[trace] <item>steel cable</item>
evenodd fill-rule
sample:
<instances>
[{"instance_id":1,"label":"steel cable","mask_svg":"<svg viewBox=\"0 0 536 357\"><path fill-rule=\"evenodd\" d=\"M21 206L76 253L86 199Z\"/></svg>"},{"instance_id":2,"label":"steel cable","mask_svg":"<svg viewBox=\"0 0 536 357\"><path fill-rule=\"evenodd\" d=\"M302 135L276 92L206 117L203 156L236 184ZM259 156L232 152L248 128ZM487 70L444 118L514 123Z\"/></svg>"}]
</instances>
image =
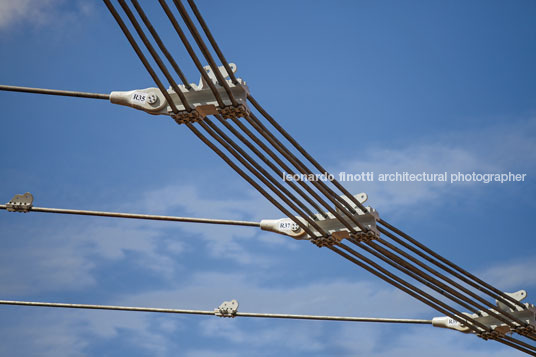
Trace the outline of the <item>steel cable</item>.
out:
<instances>
[{"instance_id":1,"label":"steel cable","mask_svg":"<svg viewBox=\"0 0 536 357\"><path fill-rule=\"evenodd\" d=\"M269 179L265 178L259 171L263 170L260 166L233 141L220 131L216 132L216 128L208 118L203 121L199 122L199 125L212 137L217 141L233 156L265 185L290 207L296 212L312 226L323 236L327 236L329 235L302 211L278 189L282 187L279 182L274 179L272 184ZM272 176L266 173L267 177L271 177ZM313 238L316 234L310 234Z\"/></svg>"},{"instance_id":2,"label":"steel cable","mask_svg":"<svg viewBox=\"0 0 536 357\"><path fill-rule=\"evenodd\" d=\"M231 160L218 148L190 123L187 123L186 126L203 142L221 158L236 172L258 191L268 200L282 212L290 219L299 226L312 236L315 236L308 228L289 211L269 194L254 180L241 169Z\"/></svg>"},{"instance_id":3,"label":"steel cable","mask_svg":"<svg viewBox=\"0 0 536 357\"><path fill-rule=\"evenodd\" d=\"M211 54L192 21L186 10L184 6L180 0L173 0L176 7L184 21L197 44L206 60L207 60L220 85L223 87L229 98L233 106L237 106L238 104L231 91L229 86L227 82L223 77L220 71Z\"/></svg>"},{"instance_id":4,"label":"steel cable","mask_svg":"<svg viewBox=\"0 0 536 357\"><path fill-rule=\"evenodd\" d=\"M185 97L160 57L150 42L136 19L134 15L128 6L125 0L118 0L120 4L145 46L170 84L173 89L180 98L182 103L187 111L190 112L191 108L187 102ZM146 17L143 12L139 7L140 12L139 13L142 19ZM174 102L172 106L175 106Z\"/></svg>"},{"instance_id":5,"label":"steel cable","mask_svg":"<svg viewBox=\"0 0 536 357\"><path fill-rule=\"evenodd\" d=\"M127 38L132 47L147 70L165 98L168 102L174 114L175 113L179 113L178 109L175 105L164 86L147 60L140 48L137 44L132 35L119 15L110 0L103 0L107 7L110 12L120 27L122 31Z\"/></svg>"},{"instance_id":6,"label":"steel cable","mask_svg":"<svg viewBox=\"0 0 536 357\"><path fill-rule=\"evenodd\" d=\"M203 67L199 59L188 40L184 32L178 23L176 19L171 10L164 0L158 0L162 8L166 14L172 25L182 42L195 65L199 72L201 76L204 80L211 90L220 107L222 108L225 106L222 99L220 94L210 78Z\"/></svg>"}]
</instances>

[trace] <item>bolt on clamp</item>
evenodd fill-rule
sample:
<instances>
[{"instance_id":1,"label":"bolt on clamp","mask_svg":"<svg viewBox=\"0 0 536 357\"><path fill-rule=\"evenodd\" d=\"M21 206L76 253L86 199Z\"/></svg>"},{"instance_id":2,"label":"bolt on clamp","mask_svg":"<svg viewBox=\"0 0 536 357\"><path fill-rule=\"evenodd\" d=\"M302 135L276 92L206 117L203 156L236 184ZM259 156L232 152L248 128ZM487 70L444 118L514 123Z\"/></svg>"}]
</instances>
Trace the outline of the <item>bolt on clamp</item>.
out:
<instances>
[{"instance_id":1,"label":"bolt on clamp","mask_svg":"<svg viewBox=\"0 0 536 357\"><path fill-rule=\"evenodd\" d=\"M499 320L485 311L480 311L476 314L463 313L467 316L487 327L492 331L485 331L477 335L486 340L491 339L495 339L504 335L515 332L521 335L526 335L533 334L536 329L536 306L529 303L524 303L524 308L516 305L514 310L510 308L505 304L496 300L496 304L499 310L491 310L489 311L501 316L501 310L507 312L515 318L525 324L514 328ZM471 332L469 328L458 321L449 317L435 317L432 321L433 326L437 327L453 329L462 332L467 333ZM514 293L504 293L520 302L527 296L525 290L521 290ZM513 323L517 324L514 320Z\"/></svg>"},{"instance_id":2,"label":"bolt on clamp","mask_svg":"<svg viewBox=\"0 0 536 357\"><path fill-rule=\"evenodd\" d=\"M21 212L26 213L30 211L33 206L33 195L27 191L24 195L16 194L7 204L6 202L6 207L7 211L14 212Z\"/></svg>"},{"instance_id":3,"label":"bolt on clamp","mask_svg":"<svg viewBox=\"0 0 536 357\"><path fill-rule=\"evenodd\" d=\"M318 234L314 237L310 236L297 224L291 218L285 218L274 220L261 220L260 225L261 229L289 236L298 240L310 240L319 247L327 246L331 246L340 242L344 239L353 238L362 241L371 240L379 237L379 232L376 226L376 221L380 218L378 213L373 207L366 207L365 213L347 197L341 196L353 209L355 212L352 216L353 220L358 222L367 230L364 231L337 209L338 213L342 216L346 223L354 229L357 233L351 233L342 222L329 212L325 212L325 217L320 214L316 214L314 218L317 225L329 235L326 237L319 237L320 233L302 217L294 217L312 232ZM369 198L364 192L354 196L362 204Z\"/></svg>"},{"instance_id":4,"label":"bolt on clamp","mask_svg":"<svg viewBox=\"0 0 536 357\"><path fill-rule=\"evenodd\" d=\"M230 301L224 301L218 308L214 309L214 313L216 316L234 318L236 315L238 311L238 307L239 305L237 300L234 299Z\"/></svg>"},{"instance_id":5,"label":"bolt on clamp","mask_svg":"<svg viewBox=\"0 0 536 357\"><path fill-rule=\"evenodd\" d=\"M231 81L225 68L221 65L218 69L224 78L233 96L238 104L234 107L223 86L219 84L216 76L209 65L204 67L210 80L222 98L223 106L220 106L208 84L202 76L199 84L191 83L189 87L179 84L179 88L192 110L188 112L177 93L170 87L167 92L175 105L179 112L175 114L164 96L158 88L150 88L127 91L113 91L110 95L110 102L116 104L127 106L155 115L169 115L179 124L190 123L202 120L208 115L220 115L226 119L244 117L250 113L247 103L247 98L249 91L245 81L238 79L236 84ZM231 70L235 73L237 68L234 63L230 63Z\"/></svg>"}]
</instances>

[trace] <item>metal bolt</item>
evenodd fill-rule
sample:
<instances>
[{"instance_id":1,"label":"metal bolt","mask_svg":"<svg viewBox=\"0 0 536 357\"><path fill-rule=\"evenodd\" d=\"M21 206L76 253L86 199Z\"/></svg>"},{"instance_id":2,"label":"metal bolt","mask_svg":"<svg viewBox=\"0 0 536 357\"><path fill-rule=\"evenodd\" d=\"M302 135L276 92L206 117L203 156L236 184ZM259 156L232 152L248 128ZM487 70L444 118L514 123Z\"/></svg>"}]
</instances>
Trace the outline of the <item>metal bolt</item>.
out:
<instances>
[{"instance_id":1,"label":"metal bolt","mask_svg":"<svg viewBox=\"0 0 536 357\"><path fill-rule=\"evenodd\" d=\"M148 95L147 99L148 103L152 105L156 104L156 103L158 100L158 98L156 94L152 93Z\"/></svg>"}]
</instances>

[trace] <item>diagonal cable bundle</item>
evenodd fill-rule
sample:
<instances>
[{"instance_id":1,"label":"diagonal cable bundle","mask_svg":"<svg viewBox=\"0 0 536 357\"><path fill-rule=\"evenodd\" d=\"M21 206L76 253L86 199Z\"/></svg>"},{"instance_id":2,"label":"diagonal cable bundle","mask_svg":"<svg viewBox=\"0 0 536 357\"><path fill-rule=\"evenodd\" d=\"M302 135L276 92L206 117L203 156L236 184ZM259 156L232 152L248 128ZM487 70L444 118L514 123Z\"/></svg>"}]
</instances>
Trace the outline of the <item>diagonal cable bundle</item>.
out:
<instances>
[{"instance_id":1,"label":"diagonal cable bundle","mask_svg":"<svg viewBox=\"0 0 536 357\"><path fill-rule=\"evenodd\" d=\"M348 242L336 241L326 246L332 251L438 311L461 323L482 338L495 340L536 357L536 347L524 341L496 331L479 321L478 316L484 313L500 321L512 332L517 332L527 339L536 340L533 326L515 316L513 312L527 309L524 304L468 272L382 219L377 220L380 236L363 240L359 232L370 232L355 216L357 210L368 212L367 208L336 180L281 180L284 174L309 177L332 177L259 103L252 95L248 94L247 99L253 110L241 118L226 119L220 115L215 115L213 120L207 117L195 122L185 122L186 127L252 186L298 226L306 232L314 243L323 239L332 239L332 235L321 226L320 221L333 217L349 232ZM225 99L232 104L228 107L237 107L238 103L214 58L219 60L233 84L240 84L193 0L188 0L189 11L181 0L173 0L173 9L163 0L158 0L159 4L203 80L207 83L214 98L220 107L225 108ZM125 36L175 114L179 111L157 72L152 66L133 34L132 28L171 88L176 93L187 112L192 112L196 109L188 102L177 80L168 68L156 49L160 50L186 89L193 90L183 71L173 57L137 0L126 1L117 0L125 16L120 15L111 0L103 0ZM200 58L204 58L218 82L214 84L208 76ZM146 36L141 24L147 29L156 45ZM203 34L207 38L212 50L204 43ZM191 37L198 50L189 42ZM194 18L199 23L200 31L194 22ZM43 93L48 94L70 95L58 93ZM99 96L91 98L107 99Z\"/></svg>"}]
</instances>

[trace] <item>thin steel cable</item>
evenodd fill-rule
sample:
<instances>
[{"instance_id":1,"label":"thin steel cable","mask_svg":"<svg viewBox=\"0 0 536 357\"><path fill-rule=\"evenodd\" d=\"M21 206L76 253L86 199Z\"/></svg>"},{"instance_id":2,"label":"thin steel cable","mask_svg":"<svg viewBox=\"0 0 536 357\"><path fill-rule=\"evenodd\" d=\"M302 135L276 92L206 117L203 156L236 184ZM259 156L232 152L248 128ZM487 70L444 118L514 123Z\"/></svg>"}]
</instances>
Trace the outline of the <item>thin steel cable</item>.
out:
<instances>
[{"instance_id":1,"label":"thin steel cable","mask_svg":"<svg viewBox=\"0 0 536 357\"><path fill-rule=\"evenodd\" d=\"M409 263L405 260L381 247L372 242L368 242L367 244L373 249L379 252L399 266L396 266L385 260L388 263L409 276L440 293L456 303L477 314L479 313L479 309L488 313L488 314L505 323L514 329L519 326L528 325L507 313L501 312L501 315L491 310L458 292L457 290L443 283ZM476 309L466 304L466 302L476 307ZM496 309L498 308L490 304L492 308ZM448 295L443 292L447 291ZM368 249L366 250L372 254ZM351 241L355 243L352 239Z\"/></svg>"},{"instance_id":2,"label":"thin steel cable","mask_svg":"<svg viewBox=\"0 0 536 357\"><path fill-rule=\"evenodd\" d=\"M350 239L351 242L371 254L398 270L429 288L444 296L455 303L474 313L478 313L478 310L461 300L456 292L444 286L436 285L435 281L426 279L431 277L425 275L424 277L420 276L418 271L412 268L399 258L380 248L368 246L352 239Z\"/></svg>"},{"instance_id":3,"label":"thin steel cable","mask_svg":"<svg viewBox=\"0 0 536 357\"><path fill-rule=\"evenodd\" d=\"M485 311L492 316L497 315L488 309L489 308L496 310L511 320L522 326L527 324L514 317L507 311L502 310L495 305L484 299L470 290L448 277L424 263L390 243L381 238L375 240L376 242L387 247L428 271L443 280L447 283L452 285L455 288L460 290L474 299L487 306L487 308L481 305L478 306L478 308ZM378 226L379 231L385 235L390 236L389 232Z\"/></svg>"},{"instance_id":4,"label":"thin steel cable","mask_svg":"<svg viewBox=\"0 0 536 357\"><path fill-rule=\"evenodd\" d=\"M536 356L536 346L533 346L522 341L518 339L511 337L507 335L503 335L505 336L502 336L497 339L501 342L507 341L513 344L517 344L517 345L527 349L523 351L525 352ZM530 353L528 352L526 351L530 351Z\"/></svg>"},{"instance_id":5,"label":"thin steel cable","mask_svg":"<svg viewBox=\"0 0 536 357\"><path fill-rule=\"evenodd\" d=\"M254 175L286 204L318 231L323 236L329 235L302 211L277 188L283 187L275 180L274 185L258 171L262 168L235 143L219 130L218 134L215 130L215 126L209 124L213 123L207 118L204 120L199 122L199 125L212 137L216 140L249 171ZM223 134L224 137L220 136Z\"/></svg>"},{"instance_id":6,"label":"thin steel cable","mask_svg":"<svg viewBox=\"0 0 536 357\"><path fill-rule=\"evenodd\" d=\"M533 356L536 356L536 352L533 351L529 349L523 347L507 339L496 338L495 340L498 342L502 343L511 347L518 350Z\"/></svg>"},{"instance_id":7,"label":"thin steel cable","mask_svg":"<svg viewBox=\"0 0 536 357\"><path fill-rule=\"evenodd\" d=\"M183 222L196 223L213 224L226 225L243 226L260 227L260 223L258 222L235 220L212 219L204 218L184 217L157 215L125 213L101 211L85 210L80 210L53 208L38 207L31 207L29 211L34 212L53 213L75 215L96 216L117 218L136 219L151 220L164 221ZM0 205L0 209L7 209L7 205Z\"/></svg>"},{"instance_id":8,"label":"thin steel cable","mask_svg":"<svg viewBox=\"0 0 536 357\"><path fill-rule=\"evenodd\" d=\"M315 236L308 228L289 211L269 194L256 182L250 177L231 160L218 148L190 123L186 123L185 125L204 143L226 162L235 171L267 199L290 219L299 226L312 236Z\"/></svg>"},{"instance_id":9,"label":"thin steel cable","mask_svg":"<svg viewBox=\"0 0 536 357\"><path fill-rule=\"evenodd\" d=\"M164 55L173 68L176 73L181 80L184 85L188 90L192 89L192 88L188 80L178 65L173 57L169 52L155 29L143 10L139 4L137 0L131 0L132 4L133 4L145 25L150 32L153 38Z\"/></svg>"},{"instance_id":10,"label":"thin steel cable","mask_svg":"<svg viewBox=\"0 0 536 357\"><path fill-rule=\"evenodd\" d=\"M132 35L121 18L116 10L110 0L103 0L105 3L108 9L118 24L134 50L145 67L160 90L162 94L166 99L171 108L174 113L178 113L178 110L171 98L169 94L158 77L154 70L149 63L140 48L137 44Z\"/></svg>"},{"instance_id":11,"label":"thin steel cable","mask_svg":"<svg viewBox=\"0 0 536 357\"><path fill-rule=\"evenodd\" d=\"M308 216L311 220L315 220L314 213L302 202L275 178L271 175L248 154L238 145L231 139L209 119L207 117L205 121L212 129L218 133L218 135L226 141L247 160L261 173L273 184L277 186L279 190L286 194L290 200L300 207L304 214ZM219 121L227 124L225 120L221 116L217 115L216 118Z\"/></svg>"},{"instance_id":12,"label":"thin steel cable","mask_svg":"<svg viewBox=\"0 0 536 357\"><path fill-rule=\"evenodd\" d=\"M212 315L217 316L214 310L197 310L181 309L123 306L105 305L83 304L54 303L48 302L13 301L9 300L0 300L0 305L28 306L39 307L67 308L84 309L112 310L123 311L146 312L181 314ZM384 318L360 317L333 316L313 315L287 314L260 313L248 312L240 312L236 311L235 317L249 317L268 318L291 319L319 320L338 321L361 322L393 323L410 324L432 324L432 320L420 319Z\"/></svg>"},{"instance_id":13,"label":"thin steel cable","mask_svg":"<svg viewBox=\"0 0 536 357\"><path fill-rule=\"evenodd\" d=\"M193 0L187 0L193 12L201 26L204 32L216 53L226 70L234 84L240 84L231 69L228 62L225 58L217 43L211 33L206 23Z\"/></svg>"},{"instance_id":14,"label":"thin steel cable","mask_svg":"<svg viewBox=\"0 0 536 357\"><path fill-rule=\"evenodd\" d=\"M328 176L329 172L318 163L300 144L274 119L267 112L251 95L248 95L248 99L253 105L280 134L288 141L308 160L322 173ZM359 208L364 212L366 211L366 208L343 186L336 180L331 180L332 184L342 192L349 199ZM347 201L342 200L340 201L343 205ZM340 198L337 194L335 196Z\"/></svg>"},{"instance_id":15,"label":"thin steel cable","mask_svg":"<svg viewBox=\"0 0 536 357\"><path fill-rule=\"evenodd\" d=\"M504 303L510 307L512 302L524 309L526 308L522 303L480 279L432 250L405 233L381 219L377 222L392 231L430 255L455 270L494 293L490 294L488 291L487 294L489 295ZM437 265L434 261L428 260ZM504 302L505 299L509 301Z\"/></svg>"},{"instance_id":16,"label":"thin steel cable","mask_svg":"<svg viewBox=\"0 0 536 357\"><path fill-rule=\"evenodd\" d=\"M258 150L256 146L245 137L242 134L219 115L216 115L216 117L220 123L226 127L229 131L249 148L258 157L268 166L275 172L278 177L283 178L283 172L259 150ZM289 180L284 180L289 186L312 206L319 214L323 213L319 206L298 186L294 182ZM313 219L317 219L314 213L310 212L312 213L308 213ZM323 216L326 218L328 216Z\"/></svg>"},{"instance_id":17,"label":"thin steel cable","mask_svg":"<svg viewBox=\"0 0 536 357\"><path fill-rule=\"evenodd\" d=\"M423 297L431 301L445 309L451 312L451 315L446 315L451 317L452 314L459 317L453 319L461 322L464 321L471 323L468 326L465 322L463 323L469 327L474 326L475 328L479 328L483 331L491 332L491 329L471 317L464 314L462 312L429 294L425 292L421 289L410 283L379 265L379 264L364 256L343 243L336 244L362 261L376 269L387 276L417 293ZM461 316L463 320L459 320Z\"/></svg>"},{"instance_id":18,"label":"thin steel cable","mask_svg":"<svg viewBox=\"0 0 536 357\"><path fill-rule=\"evenodd\" d=\"M186 111L190 112L192 108L191 108L184 95L171 75L167 68L158 54L148 39L140 25L136 19L133 13L130 9L125 0L118 0L120 4L145 46L170 84L173 89L179 97L186 110ZM143 13L140 8L141 13L139 12L142 19L146 16ZM176 105L173 103L174 107Z\"/></svg>"},{"instance_id":19,"label":"thin steel cable","mask_svg":"<svg viewBox=\"0 0 536 357\"><path fill-rule=\"evenodd\" d=\"M294 171L287 165L266 145L238 119L232 118L232 122L238 127L256 144L265 152L285 171L290 174L294 174ZM317 211L323 218L328 219L328 215L324 213L324 209L321 208L317 202L316 202L310 197L305 193L300 193ZM312 188L307 185L303 180L297 180L298 184L304 188L312 197L318 200L322 200L321 199ZM287 181L290 185L295 183L291 181ZM283 174L281 171L281 175Z\"/></svg>"},{"instance_id":20,"label":"thin steel cable","mask_svg":"<svg viewBox=\"0 0 536 357\"><path fill-rule=\"evenodd\" d=\"M502 302L510 308L514 310L517 308L509 302L501 298L501 297L478 284L452 269L431 257L420 250L409 244L400 238L396 237L396 236L385 229L378 225L377 227L379 231L387 236L402 246L418 255L443 270L457 278L461 280L465 283L482 292L489 296L493 297Z\"/></svg>"},{"instance_id":21,"label":"thin steel cable","mask_svg":"<svg viewBox=\"0 0 536 357\"><path fill-rule=\"evenodd\" d=\"M474 332L478 334L483 330L475 326L474 326L465 319L466 315L456 315L430 300L418 294L412 289L408 288L394 279L397 276L391 276L392 274L378 270L358 259L341 250L336 246L330 246L329 249L364 269L393 286L403 291L414 298L422 302L445 315L450 317L457 321L463 323Z\"/></svg>"},{"instance_id":22,"label":"thin steel cable","mask_svg":"<svg viewBox=\"0 0 536 357\"><path fill-rule=\"evenodd\" d=\"M193 61L201 76L210 88L218 103L221 108L225 106L222 99L220 94L210 78L208 76L205 70L200 62L198 57L193 49L186 36L176 19L171 10L164 0L159 0L160 4L181 40L187 51Z\"/></svg>"},{"instance_id":23,"label":"thin steel cable","mask_svg":"<svg viewBox=\"0 0 536 357\"><path fill-rule=\"evenodd\" d=\"M109 94L92 93L75 91L58 90L38 88L27 87L4 85L0 85L0 91L7 91L22 92L40 94L76 97L109 100L110 96Z\"/></svg>"},{"instance_id":24,"label":"thin steel cable","mask_svg":"<svg viewBox=\"0 0 536 357\"><path fill-rule=\"evenodd\" d=\"M313 173L302 165L288 149L282 145L280 141L258 120L254 114L250 113L250 115L246 116L246 119L255 130L260 134L281 154L290 162L303 174L308 175ZM322 203L330 213L331 213L352 233L356 233L355 228L348 222L351 221L363 231L368 231L365 227L353 217L351 213L335 199L325 189L326 186L321 181L311 180L311 184L317 188L320 192L348 217L348 220L345 219L328 204Z\"/></svg>"},{"instance_id":25,"label":"thin steel cable","mask_svg":"<svg viewBox=\"0 0 536 357\"><path fill-rule=\"evenodd\" d=\"M237 102L233 95L227 82L223 77L220 71L218 66L215 62L207 47L181 1L179 0L173 0L176 7L188 28L194 39L201 51L203 55L208 62L219 83L224 89L228 96L233 106L238 106Z\"/></svg>"}]
</instances>

